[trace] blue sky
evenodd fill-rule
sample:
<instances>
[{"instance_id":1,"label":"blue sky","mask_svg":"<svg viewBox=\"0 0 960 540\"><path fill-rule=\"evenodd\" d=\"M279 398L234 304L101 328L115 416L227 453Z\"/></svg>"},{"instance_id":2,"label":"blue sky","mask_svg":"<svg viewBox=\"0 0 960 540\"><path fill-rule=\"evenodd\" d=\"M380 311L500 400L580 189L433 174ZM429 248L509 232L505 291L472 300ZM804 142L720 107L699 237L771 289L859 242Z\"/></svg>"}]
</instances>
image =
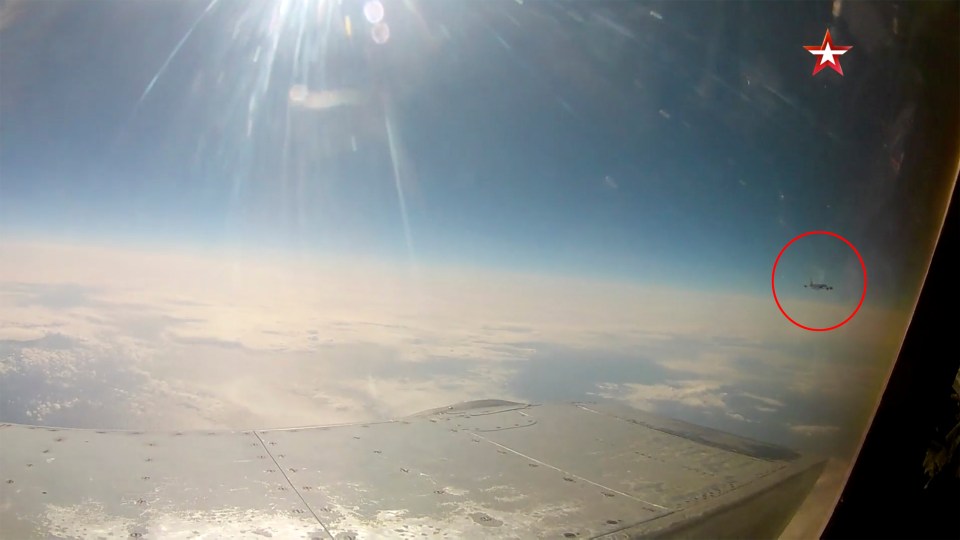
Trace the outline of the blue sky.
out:
<instances>
[{"instance_id":1,"label":"blue sky","mask_svg":"<svg viewBox=\"0 0 960 540\"><path fill-rule=\"evenodd\" d=\"M911 122L904 90L893 84L909 64L878 71L885 52L834 22L834 39L858 45L844 60L846 78L829 71L811 78L813 60L800 46L819 42L831 19L831 3L737 4L532 3L496 2L467 6L445 2L385 3L390 40L374 44L358 3L270 2L246 5L200 2L124 5L106 2L75 5L37 3L22 7L3 36L5 52L0 81L3 228L21 235L67 236L144 243L266 246L434 263L516 269L764 292L775 253L794 236L811 229L834 230L859 245L869 264L888 260L905 242L929 235L939 223L935 213L891 239L876 224L906 217L889 213L890 198L899 181L889 162L892 128ZM873 284L911 296L927 256L921 252L882 267ZM314 92L359 92L363 96L352 105L322 110L299 108L288 99L295 84ZM344 32L344 17L351 18L351 36ZM406 226L396 186L403 192Z\"/></svg>"}]
</instances>

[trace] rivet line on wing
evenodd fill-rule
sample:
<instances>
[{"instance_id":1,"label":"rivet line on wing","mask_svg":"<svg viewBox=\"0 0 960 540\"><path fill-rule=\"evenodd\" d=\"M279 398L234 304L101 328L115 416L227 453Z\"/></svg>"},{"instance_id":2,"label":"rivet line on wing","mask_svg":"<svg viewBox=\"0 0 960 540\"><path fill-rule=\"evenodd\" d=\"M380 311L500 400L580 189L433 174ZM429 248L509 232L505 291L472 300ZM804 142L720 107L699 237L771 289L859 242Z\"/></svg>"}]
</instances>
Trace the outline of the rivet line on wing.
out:
<instances>
[{"instance_id":1,"label":"rivet line on wing","mask_svg":"<svg viewBox=\"0 0 960 540\"><path fill-rule=\"evenodd\" d=\"M263 440L258 432L254 429L253 434L256 436L265 452L267 453L276 465L277 469L284 477L292 489L298 496L303 504L310 512L329 537L333 538L333 535L314 510L307 502L301 493L299 489L295 486Z\"/></svg>"},{"instance_id":2,"label":"rivet line on wing","mask_svg":"<svg viewBox=\"0 0 960 540\"><path fill-rule=\"evenodd\" d=\"M555 470L569 476L611 492L615 493L644 504L666 511L671 511L670 508L647 501L641 499L632 495L611 488L559 468L555 466L524 454L511 448L491 440L475 432L470 432L475 436L491 444L538 464Z\"/></svg>"}]
</instances>

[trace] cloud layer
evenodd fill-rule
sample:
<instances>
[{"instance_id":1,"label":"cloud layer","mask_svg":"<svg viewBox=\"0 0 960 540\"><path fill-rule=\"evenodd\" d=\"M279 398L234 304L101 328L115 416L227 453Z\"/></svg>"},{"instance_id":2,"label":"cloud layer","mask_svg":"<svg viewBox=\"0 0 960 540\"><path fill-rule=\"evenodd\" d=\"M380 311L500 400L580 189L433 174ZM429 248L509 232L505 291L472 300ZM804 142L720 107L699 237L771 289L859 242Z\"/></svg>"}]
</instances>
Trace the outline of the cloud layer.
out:
<instances>
[{"instance_id":1,"label":"cloud layer","mask_svg":"<svg viewBox=\"0 0 960 540\"><path fill-rule=\"evenodd\" d=\"M243 428L322 424L394 417L463 400L493 398L527 401L570 400L614 400L739 434L833 456L845 464L853 454L898 347L908 316L867 306L848 326L829 334L804 332L784 320L769 297L662 288L460 268L396 268L362 260L298 258L288 254L223 252L209 253L7 242L0 274L0 412L4 421L104 428ZM834 310L809 302L794 304L800 310Z\"/></svg>"}]
</instances>

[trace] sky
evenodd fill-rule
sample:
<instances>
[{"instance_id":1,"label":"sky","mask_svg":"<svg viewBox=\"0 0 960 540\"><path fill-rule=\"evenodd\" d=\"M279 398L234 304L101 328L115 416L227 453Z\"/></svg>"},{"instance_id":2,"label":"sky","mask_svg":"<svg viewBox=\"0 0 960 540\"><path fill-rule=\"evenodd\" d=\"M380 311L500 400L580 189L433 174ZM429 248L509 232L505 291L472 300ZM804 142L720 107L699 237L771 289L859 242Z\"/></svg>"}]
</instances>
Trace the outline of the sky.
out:
<instances>
[{"instance_id":1,"label":"sky","mask_svg":"<svg viewBox=\"0 0 960 540\"><path fill-rule=\"evenodd\" d=\"M883 261L919 237L929 238L939 226L936 214L895 239L883 237L870 220L886 218L866 194L889 201L898 182L888 149L915 115L910 85L892 85L916 68L907 62L886 63L884 73L874 73L893 53L865 43L848 61L853 76L810 76L812 57L800 46L819 41L827 24L849 40L853 38L827 2L778 7L758 3L714 5L706 9L625 3L492 3L467 9L454 3L424 2L389 9L390 39L377 45L358 3L256 2L242 8L218 3L136 4L12 3L4 39L7 52L2 69L4 227L19 231L166 243L267 245L322 252L361 253L373 257L526 269L761 291L774 253L796 234L822 228L845 235L873 261ZM886 295L909 303L928 254L918 249L914 259L875 274ZM292 99L294 87L318 95L350 95L351 102L312 108ZM747 34L737 21L763 21L763 29ZM934 208L942 201L932 197L917 203ZM344 17L351 17L351 36L346 36Z\"/></svg>"},{"instance_id":2,"label":"sky","mask_svg":"<svg viewBox=\"0 0 960 540\"><path fill-rule=\"evenodd\" d=\"M841 484L896 354L939 232L957 164L938 147L939 98L956 95L955 79L929 77L927 29L950 5L917 3L899 12L889 5L839 2L747 3L387 1L380 24L368 21L361 2L305 1L61 2L38 0L0 6L0 421L103 428L164 429L272 427L395 417L467 399L610 400L832 458L805 526L824 516ZM828 27L836 43L854 45L842 58L843 77L829 69L811 77L816 60L802 46L820 43ZM819 334L796 328L780 313L771 293L772 267L783 246L806 231L832 231L851 243L823 234L802 237L781 255L775 278L778 301L793 320L815 328L836 325L862 306L848 325ZM810 280L834 286L830 292L802 288Z\"/></svg>"}]
</instances>

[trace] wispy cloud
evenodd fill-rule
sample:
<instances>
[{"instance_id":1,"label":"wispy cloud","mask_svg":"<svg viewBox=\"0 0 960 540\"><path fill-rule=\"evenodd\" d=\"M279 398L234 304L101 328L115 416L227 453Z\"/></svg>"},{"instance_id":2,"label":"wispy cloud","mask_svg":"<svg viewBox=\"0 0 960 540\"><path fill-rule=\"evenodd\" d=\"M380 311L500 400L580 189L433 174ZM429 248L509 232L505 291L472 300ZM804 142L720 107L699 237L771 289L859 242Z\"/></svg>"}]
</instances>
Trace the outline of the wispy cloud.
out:
<instances>
[{"instance_id":1,"label":"wispy cloud","mask_svg":"<svg viewBox=\"0 0 960 540\"><path fill-rule=\"evenodd\" d=\"M790 431L806 436L818 436L834 434L840 431L840 427L831 425L791 425L789 427Z\"/></svg>"},{"instance_id":2,"label":"wispy cloud","mask_svg":"<svg viewBox=\"0 0 960 540\"><path fill-rule=\"evenodd\" d=\"M633 383L621 385L618 393L608 393L603 396L624 400L639 408L646 409L656 409L658 404L665 402L676 403L690 407L726 410L727 406L724 399L728 393L721 390L723 383L716 381L690 380L684 381L674 381L662 384L637 384Z\"/></svg>"},{"instance_id":3,"label":"wispy cloud","mask_svg":"<svg viewBox=\"0 0 960 540\"><path fill-rule=\"evenodd\" d=\"M417 274L371 262L250 256L227 252L203 254L12 242L1 247L19 263L0 268L0 340L0 382L5 389L29 382L31 396L54 403L80 398L72 410L124 425L263 426L344 421L400 415L462 399L493 397L533 400L583 399L592 395L724 427L753 426L805 438L813 432L836 438L860 429L869 413L858 402L883 383L885 346L874 339L877 324L890 327L897 319L868 309L840 335L811 337L772 315L769 298L462 268L422 268ZM125 417L105 413L96 400L115 400ZM55 410L43 415L46 421L68 420ZM831 403L822 410L810 410L807 403ZM757 437L777 437L776 433L755 431ZM862 394L849 392L852 379Z\"/></svg>"},{"instance_id":4,"label":"wispy cloud","mask_svg":"<svg viewBox=\"0 0 960 540\"><path fill-rule=\"evenodd\" d=\"M774 410L776 408L781 408L785 406L783 402L769 397L761 396L749 392L745 392L740 394L742 396L753 400L758 401L767 405L766 409L770 410ZM759 411L761 407L757 407Z\"/></svg>"}]
</instances>

